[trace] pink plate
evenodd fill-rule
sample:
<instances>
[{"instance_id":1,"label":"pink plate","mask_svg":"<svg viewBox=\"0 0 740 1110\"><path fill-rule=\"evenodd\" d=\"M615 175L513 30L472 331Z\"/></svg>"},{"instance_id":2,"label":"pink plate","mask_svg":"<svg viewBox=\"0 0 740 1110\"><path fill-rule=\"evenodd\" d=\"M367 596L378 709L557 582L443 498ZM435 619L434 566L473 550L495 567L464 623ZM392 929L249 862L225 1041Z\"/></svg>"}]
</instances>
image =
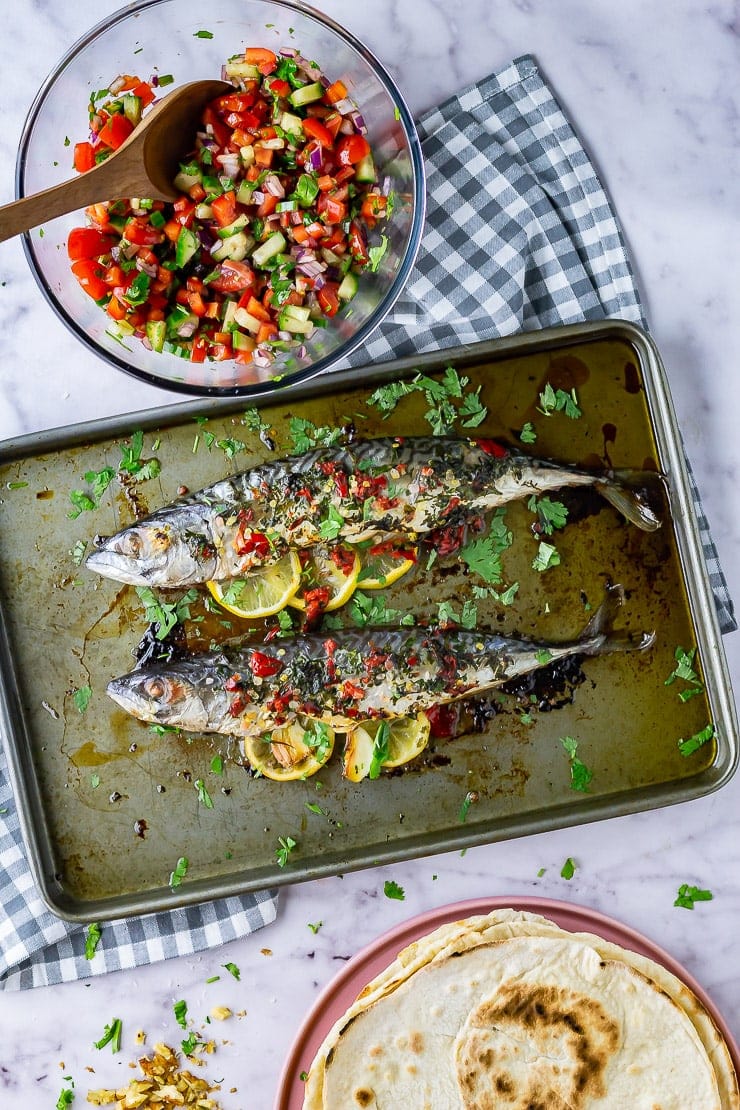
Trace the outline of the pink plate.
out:
<instances>
[{"instance_id":1,"label":"pink plate","mask_svg":"<svg viewBox=\"0 0 740 1110\"><path fill-rule=\"evenodd\" d=\"M273 1110L302 1110L304 1086L300 1073L307 1072L319 1047L332 1025L351 1004L365 985L394 960L400 950L413 941L446 923L504 908L533 912L548 917L564 929L574 932L590 932L654 960L684 982L704 1005L728 1044L736 1070L740 1076L740 1052L725 1022L704 990L676 960L650 940L621 923L588 908L543 898L515 898L498 897L472 900L446 905L415 917L384 934L354 956L320 994L297 1033L282 1072Z\"/></svg>"}]
</instances>

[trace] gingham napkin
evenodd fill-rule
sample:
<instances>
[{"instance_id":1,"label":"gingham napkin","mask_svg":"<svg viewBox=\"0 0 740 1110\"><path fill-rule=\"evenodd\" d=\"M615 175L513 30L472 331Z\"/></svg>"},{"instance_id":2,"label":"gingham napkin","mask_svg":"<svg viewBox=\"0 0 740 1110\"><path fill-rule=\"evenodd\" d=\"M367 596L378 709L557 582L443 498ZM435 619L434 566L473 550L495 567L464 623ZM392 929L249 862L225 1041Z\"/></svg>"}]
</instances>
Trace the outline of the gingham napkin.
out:
<instances>
[{"instance_id":1,"label":"gingham napkin","mask_svg":"<svg viewBox=\"0 0 740 1110\"><path fill-rule=\"evenodd\" d=\"M355 365L541 327L612 316L645 323L620 228L591 163L549 89L539 75L533 58L525 57L431 110L419 123L428 179L428 218L417 263L404 294L374 337L349 360ZM10 990L61 982L195 952L253 932L276 918L277 895L266 892L104 925L98 949L90 962L84 956L84 930L62 922L44 908L33 886L24 854L4 760L0 751L0 986ZM732 605L698 497L695 493L703 544L723 631L735 629Z\"/></svg>"}]
</instances>

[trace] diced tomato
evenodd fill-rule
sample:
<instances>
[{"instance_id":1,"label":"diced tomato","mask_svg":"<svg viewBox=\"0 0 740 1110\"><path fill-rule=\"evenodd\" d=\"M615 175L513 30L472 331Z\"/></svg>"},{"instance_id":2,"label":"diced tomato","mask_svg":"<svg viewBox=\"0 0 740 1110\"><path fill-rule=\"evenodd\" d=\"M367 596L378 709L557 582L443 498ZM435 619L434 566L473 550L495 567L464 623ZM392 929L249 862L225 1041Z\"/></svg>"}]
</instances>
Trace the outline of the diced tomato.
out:
<instances>
[{"instance_id":1,"label":"diced tomato","mask_svg":"<svg viewBox=\"0 0 740 1110\"><path fill-rule=\"evenodd\" d=\"M132 91L140 82L139 77L126 74L119 76L117 84L117 94L121 92Z\"/></svg>"},{"instance_id":2,"label":"diced tomato","mask_svg":"<svg viewBox=\"0 0 740 1110\"><path fill-rule=\"evenodd\" d=\"M254 146L255 156L255 165L261 168L269 168L272 164L274 152L271 148L266 148L258 143Z\"/></svg>"},{"instance_id":3,"label":"diced tomato","mask_svg":"<svg viewBox=\"0 0 740 1110\"><path fill-rule=\"evenodd\" d=\"M307 117L303 122L303 130L306 135L316 140L324 147L331 147L333 144L333 136L324 124L318 119L311 117Z\"/></svg>"},{"instance_id":4,"label":"diced tomato","mask_svg":"<svg viewBox=\"0 0 740 1110\"><path fill-rule=\"evenodd\" d=\"M81 142L74 145L74 167L76 171L81 173L87 171L95 166L95 152L92 146L89 142Z\"/></svg>"},{"instance_id":5,"label":"diced tomato","mask_svg":"<svg viewBox=\"0 0 740 1110\"><path fill-rule=\"evenodd\" d=\"M279 78L274 78L270 83L270 90L275 96L282 97L287 97L291 90L290 83Z\"/></svg>"},{"instance_id":6,"label":"diced tomato","mask_svg":"<svg viewBox=\"0 0 740 1110\"><path fill-rule=\"evenodd\" d=\"M343 117L337 112L334 111L327 114L323 120L324 125L332 136L333 140L336 140L341 128L343 121Z\"/></svg>"},{"instance_id":7,"label":"diced tomato","mask_svg":"<svg viewBox=\"0 0 740 1110\"><path fill-rule=\"evenodd\" d=\"M133 218L128 220L123 231L123 237L130 243L137 245L149 246L161 243L164 237L162 231L150 225L146 219L142 218Z\"/></svg>"},{"instance_id":8,"label":"diced tomato","mask_svg":"<svg viewBox=\"0 0 740 1110\"><path fill-rule=\"evenodd\" d=\"M247 306L247 312L256 318L267 323L272 323L272 318L270 313L254 296L250 296Z\"/></svg>"},{"instance_id":9,"label":"diced tomato","mask_svg":"<svg viewBox=\"0 0 740 1110\"><path fill-rule=\"evenodd\" d=\"M109 289L103 280L104 269L101 265L91 259L82 259L73 263L71 269L84 291L95 300L100 300L109 293Z\"/></svg>"},{"instance_id":10,"label":"diced tomato","mask_svg":"<svg viewBox=\"0 0 740 1110\"><path fill-rule=\"evenodd\" d=\"M338 290L338 283L327 281L317 292L317 296L318 302L324 314L329 317L335 316L340 306L337 290Z\"/></svg>"},{"instance_id":11,"label":"diced tomato","mask_svg":"<svg viewBox=\"0 0 740 1110\"><path fill-rule=\"evenodd\" d=\"M322 216L326 224L340 224L346 219L347 213L347 205L342 201L337 200L334 196L328 193L319 193L316 204L318 213Z\"/></svg>"},{"instance_id":12,"label":"diced tomato","mask_svg":"<svg viewBox=\"0 0 740 1110\"><path fill-rule=\"evenodd\" d=\"M265 193L263 200L257 208L257 213L258 217L263 218L272 214L276 210L278 202L278 198L270 193Z\"/></svg>"},{"instance_id":13,"label":"diced tomato","mask_svg":"<svg viewBox=\"0 0 740 1110\"><path fill-rule=\"evenodd\" d=\"M190 360L195 363L201 363L205 362L206 356L208 349L208 341L205 336L195 336L192 342Z\"/></svg>"},{"instance_id":14,"label":"diced tomato","mask_svg":"<svg viewBox=\"0 0 740 1110\"><path fill-rule=\"evenodd\" d=\"M142 108L147 107L155 98L156 94L149 83L143 81L135 85L131 91L135 96L140 97Z\"/></svg>"},{"instance_id":15,"label":"diced tomato","mask_svg":"<svg viewBox=\"0 0 740 1110\"><path fill-rule=\"evenodd\" d=\"M209 283L209 287L217 292L225 293L239 292L252 289L255 283L255 275L251 268L245 263L238 261L226 261L221 264L220 276Z\"/></svg>"},{"instance_id":16,"label":"diced tomato","mask_svg":"<svg viewBox=\"0 0 740 1110\"><path fill-rule=\"evenodd\" d=\"M361 134L344 135L339 141L336 148L336 157L339 163L343 166L355 165L370 154L370 146L367 140Z\"/></svg>"},{"instance_id":17,"label":"diced tomato","mask_svg":"<svg viewBox=\"0 0 740 1110\"><path fill-rule=\"evenodd\" d=\"M222 123L216 110L210 105L204 110L202 118L203 123L211 132L214 138L220 147L225 147L228 145L231 135L230 129Z\"/></svg>"},{"instance_id":18,"label":"diced tomato","mask_svg":"<svg viewBox=\"0 0 740 1110\"><path fill-rule=\"evenodd\" d=\"M99 132L99 138L101 143L114 150L118 149L133 131L133 123L124 115L119 112L110 116Z\"/></svg>"},{"instance_id":19,"label":"diced tomato","mask_svg":"<svg viewBox=\"0 0 740 1110\"><path fill-rule=\"evenodd\" d=\"M196 206L194 202L187 197L181 195L174 203L173 207L176 221L182 226L190 227L193 221Z\"/></svg>"},{"instance_id":20,"label":"diced tomato","mask_svg":"<svg viewBox=\"0 0 740 1110\"><path fill-rule=\"evenodd\" d=\"M256 66L262 74L266 76L273 72L277 65L277 58L274 52L266 48L258 47L248 47L245 52L245 62Z\"/></svg>"},{"instance_id":21,"label":"diced tomato","mask_svg":"<svg viewBox=\"0 0 740 1110\"><path fill-rule=\"evenodd\" d=\"M189 292L187 295L187 303L190 310L193 314L199 317L204 317L206 314L206 306L202 296L199 292Z\"/></svg>"},{"instance_id":22,"label":"diced tomato","mask_svg":"<svg viewBox=\"0 0 740 1110\"><path fill-rule=\"evenodd\" d=\"M347 97L347 89L345 85L340 79L329 85L325 92L324 96L328 103L333 104L339 102Z\"/></svg>"},{"instance_id":23,"label":"diced tomato","mask_svg":"<svg viewBox=\"0 0 740 1110\"><path fill-rule=\"evenodd\" d=\"M182 225L176 220L173 219L166 222L162 229L164 236L172 242L176 242L180 234Z\"/></svg>"},{"instance_id":24,"label":"diced tomato","mask_svg":"<svg viewBox=\"0 0 740 1110\"><path fill-rule=\"evenodd\" d=\"M238 113L246 111L254 105L256 98L255 93L233 93L219 97L211 103L220 111L227 113L237 112Z\"/></svg>"},{"instance_id":25,"label":"diced tomato","mask_svg":"<svg viewBox=\"0 0 740 1110\"><path fill-rule=\"evenodd\" d=\"M206 192L201 183L197 182L188 189L188 194L191 199L197 203L202 202L206 196Z\"/></svg>"},{"instance_id":26,"label":"diced tomato","mask_svg":"<svg viewBox=\"0 0 740 1110\"><path fill-rule=\"evenodd\" d=\"M376 220L386 215L387 201L387 197L382 194L376 193L370 193L364 199L361 206L360 213L363 218L367 220Z\"/></svg>"},{"instance_id":27,"label":"diced tomato","mask_svg":"<svg viewBox=\"0 0 740 1110\"><path fill-rule=\"evenodd\" d=\"M278 338L278 329L276 325L272 323L262 323L258 331L256 337L256 343L259 345L269 342Z\"/></svg>"},{"instance_id":28,"label":"diced tomato","mask_svg":"<svg viewBox=\"0 0 740 1110\"><path fill-rule=\"evenodd\" d=\"M71 260L92 259L108 253L116 240L95 228L87 227L73 228L69 234L67 243L68 255Z\"/></svg>"},{"instance_id":29,"label":"diced tomato","mask_svg":"<svg viewBox=\"0 0 740 1110\"><path fill-rule=\"evenodd\" d=\"M236 195L233 189L212 200L211 204L212 210L220 226L225 227L233 223L236 218L237 213L236 204Z\"/></svg>"},{"instance_id":30,"label":"diced tomato","mask_svg":"<svg viewBox=\"0 0 740 1110\"><path fill-rule=\"evenodd\" d=\"M112 295L107 305L107 312L114 320L123 320L126 316L126 308L118 298L114 295Z\"/></svg>"},{"instance_id":31,"label":"diced tomato","mask_svg":"<svg viewBox=\"0 0 740 1110\"><path fill-rule=\"evenodd\" d=\"M349 248L353 259L360 264L365 265L369 262L369 255L367 245L366 237L361 227L357 221L352 221L350 225L349 236Z\"/></svg>"}]
</instances>

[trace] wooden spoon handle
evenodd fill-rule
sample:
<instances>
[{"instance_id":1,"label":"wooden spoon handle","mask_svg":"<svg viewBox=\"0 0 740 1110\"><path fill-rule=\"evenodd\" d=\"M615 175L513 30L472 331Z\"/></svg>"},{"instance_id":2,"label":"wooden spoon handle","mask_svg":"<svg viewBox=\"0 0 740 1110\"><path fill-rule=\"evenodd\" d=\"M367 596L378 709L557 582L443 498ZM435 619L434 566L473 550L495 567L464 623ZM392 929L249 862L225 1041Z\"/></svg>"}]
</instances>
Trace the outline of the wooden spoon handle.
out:
<instances>
[{"instance_id":1,"label":"wooden spoon handle","mask_svg":"<svg viewBox=\"0 0 740 1110\"><path fill-rule=\"evenodd\" d=\"M111 159L70 180L63 182L37 193L0 207L0 242L57 217L102 201L141 194L141 172L130 178L125 171L126 167ZM154 196L150 185L146 195L158 199L170 199L159 196Z\"/></svg>"}]
</instances>

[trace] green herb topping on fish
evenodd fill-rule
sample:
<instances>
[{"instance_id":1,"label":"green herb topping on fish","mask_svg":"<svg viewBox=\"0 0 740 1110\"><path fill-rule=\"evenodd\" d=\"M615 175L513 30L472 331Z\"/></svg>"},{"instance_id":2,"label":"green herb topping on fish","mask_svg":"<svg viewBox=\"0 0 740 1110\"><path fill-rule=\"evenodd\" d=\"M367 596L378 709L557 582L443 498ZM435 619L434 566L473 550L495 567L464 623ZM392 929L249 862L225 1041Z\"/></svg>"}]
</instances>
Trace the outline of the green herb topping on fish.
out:
<instances>
[{"instance_id":1,"label":"green herb topping on fish","mask_svg":"<svg viewBox=\"0 0 740 1110\"><path fill-rule=\"evenodd\" d=\"M483 632L461 630L380 628L294 636L270 643L248 639L177 662L138 670L110 682L106 691L113 700L138 719L197 732L251 735L294 721L298 716L318 719L341 730L362 719L408 716L431 707L490 690L559 658L577 654L592 656L618 650L645 649L653 643L653 634L613 636L611 624L624 596L621 586L613 586L577 640L560 644L531 642Z\"/></svg>"},{"instance_id":2,"label":"green herb topping on fish","mask_svg":"<svg viewBox=\"0 0 740 1110\"><path fill-rule=\"evenodd\" d=\"M241 576L277 560L290 548L303 548L330 541L355 543L396 534L419 536L519 499L562 487L591 486L636 526L651 532L661 523L641 496L612 477L535 459L491 440L423 437L370 439L346 446L320 448L298 456L260 465L181 498L139 522L97 542L98 549L87 557L86 566L102 575L129 584L162 587L182 587L211 580L222 581Z\"/></svg>"}]
</instances>

